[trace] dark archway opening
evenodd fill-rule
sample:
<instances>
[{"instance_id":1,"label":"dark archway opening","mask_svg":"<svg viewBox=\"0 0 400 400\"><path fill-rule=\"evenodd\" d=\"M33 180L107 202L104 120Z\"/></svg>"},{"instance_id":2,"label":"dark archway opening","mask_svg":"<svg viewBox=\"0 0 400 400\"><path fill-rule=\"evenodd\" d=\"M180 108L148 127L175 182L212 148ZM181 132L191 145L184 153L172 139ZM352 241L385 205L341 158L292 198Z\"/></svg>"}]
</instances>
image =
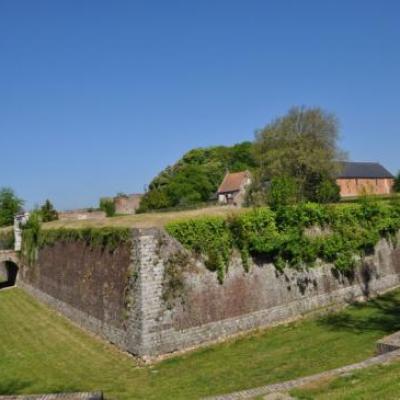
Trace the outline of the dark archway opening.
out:
<instances>
[{"instance_id":1,"label":"dark archway opening","mask_svg":"<svg viewBox=\"0 0 400 400\"><path fill-rule=\"evenodd\" d=\"M15 263L10 261L5 261L0 267L0 289L13 286L16 284L17 277L19 268L18 267Z\"/></svg>"}]
</instances>

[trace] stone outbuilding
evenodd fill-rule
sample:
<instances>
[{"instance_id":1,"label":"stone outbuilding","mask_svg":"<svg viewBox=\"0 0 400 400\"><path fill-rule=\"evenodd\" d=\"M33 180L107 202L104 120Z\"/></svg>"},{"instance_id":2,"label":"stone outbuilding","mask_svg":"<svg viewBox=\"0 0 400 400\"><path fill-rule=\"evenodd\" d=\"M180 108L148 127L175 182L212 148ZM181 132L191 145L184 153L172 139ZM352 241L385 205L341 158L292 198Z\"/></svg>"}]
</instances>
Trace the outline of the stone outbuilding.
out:
<instances>
[{"instance_id":1,"label":"stone outbuilding","mask_svg":"<svg viewBox=\"0 0 400 400\"><path fill-rule=\"evenodd\" d=\"M340 188L341 197L355 197L363 194L380 195L387 195L392 192L394 183L394 176L385 168L381 164L373 162L343 162L342 169L337 178L336 182Z\"/></svg>"},{"instance_id":2,"label":"stone outbuilding","mask_svg":"<svg viewBox=\"0 0 400 400\"><path fill-rule=\"evenodd\" d=\"M132 194L128 195L123 195L117 196L114 198L115 210L117 214L135 214L137 209L139 208L141 200L143 196L142 194Z\"/></svg>"},{"instance_id":3,"label":"stone outbuilding","mask_svg":"<svg viewBox=\"0 0 400 400\"><path fill-rule=\"evenodd\" d=\"M219 204L226 204L238 206L242 205L244 201L247 188L251 183L251 173L248 170L239 172L231 173L227 173L217 191L218 199Z\"/></svg>"}]
</instances>

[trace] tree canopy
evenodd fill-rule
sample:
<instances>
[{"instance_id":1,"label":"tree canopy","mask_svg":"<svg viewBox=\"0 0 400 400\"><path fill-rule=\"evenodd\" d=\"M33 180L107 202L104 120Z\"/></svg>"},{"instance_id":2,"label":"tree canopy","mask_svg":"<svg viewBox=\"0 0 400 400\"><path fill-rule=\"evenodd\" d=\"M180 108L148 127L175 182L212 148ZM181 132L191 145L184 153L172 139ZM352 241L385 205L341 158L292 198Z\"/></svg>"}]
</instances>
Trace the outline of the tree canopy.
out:
<instances>
[{"instance_id":1,"label":"tree canopy","mask_svg":"<svg viewBox=\"0 0 400 400\"><path fill-rule=\"evenodd\" d=\"M396 193L400 193L400 170L395 178L394 186L393 188Z\"/></svg>"},{"instance_id":2,"label":"tree canopy","mask_svg":"<svg viewBox=\"0 0 400 400\"><path fill-rule=\"evenodd\" d=\"M49 222L54 220L58 220L58 213L55 209L53 205L50 201L51 200L47 199L40 209L40 214L43 222Z\"/></svg>"},{"instance_id":3,"label":"tree canopy","mask_svg":"<svg viewBox=\"0 0 400 400\"><path fill-rule=\"evenodd\" d=\"M105 212L107 217L111 217L115 216L116 212L116 208L115 203L113 198L101 198L99 204L100 211L101 210Z\"/></svg>"},{"instance_id":4,"label":"tree canopy","mask_svg":"<svg viewBox=\"0 0 400 400\"><path fill-rule=\"evenodd\" d=\"M140 210L145 211L153 209L158 209L170 207L183 206L209 201L211 196L215 193L223 177L227 171L234 172L250 169L254 169L256 165L251 142L244 142L230 147L228 146L220 146L204 148L196 148L186 153L178 162L162 171L150 184L147 192L141 202Z\"/></svg>"},{"instance_id":5,"label":"tree canopy","mask_svg":"<svg viewBox=\"0 0 400 400\"><path fill-rule=\"evenodd\" d=\"M244 142L230 147L220 146L194 149L188 152L175 164L166 168L150 183L149 188L141 202L140 211L190 205L208 201L217 189L226 171L235 172L249 169L253 174L253 182L247 195L247 203L257 205L273 202L276 207L278 202L290 203L307 200L325 203L339 200L339 190L335 180L341 165L339 161L346 160L346 155L338 146L339 134L338 121L334 115L317 108L294 107L285 115L276 119L257 132L254 143Z\"/></svg>"},{"instance_id":6,"label":"tree canopy","mask_svg":"<svg viewBox=\"0 0 400 400\"><path fill-rule=\"evenodd\" d=\"M345 159L345 155L338 146L339 133L337 120L333 114L327 113L319 108L313 108L293 107L285 116L278 118L257 132L254 147L259 167L259 179L263 182L268 182L281 177L289 177L294 179L298 188L298 200L315 200L321 191L320 186L328 187L324 181L329 180L332 184L340 166L339 160Z\"/></svg>"},{"instance_id":7,"label":"tree canopy","mask_svg":"<svg viewBox=\"0 0 400 400\"><path fill-rule=\"evenodd\" d=\"M8 226L13 224L14 220L14 216L20 212L22 207L24 203L23 200L17 197L14 192L11 188L6 187L0 189L0 226Z\"/></svg>"}]
</instances>

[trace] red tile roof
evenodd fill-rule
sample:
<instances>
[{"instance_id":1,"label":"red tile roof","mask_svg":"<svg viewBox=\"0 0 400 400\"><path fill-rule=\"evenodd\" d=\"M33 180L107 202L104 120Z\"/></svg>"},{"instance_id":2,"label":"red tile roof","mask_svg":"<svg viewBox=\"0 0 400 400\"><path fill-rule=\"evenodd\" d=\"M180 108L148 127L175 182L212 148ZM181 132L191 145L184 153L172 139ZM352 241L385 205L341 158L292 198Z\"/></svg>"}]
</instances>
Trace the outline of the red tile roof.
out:
<instances>
[{"instance_id":1,"label":"red tile roof","mask_svg":"<svg viewBox=\"0 0 400 400\"><path fill-rule=\"evenodd\" d=\"M244 171L240 172L232 173L227 173L218 189L218 193L222 193L239 191L240 190L244 180L249 179L250 175L249 171Z\"/></svg>"}]
</instances>

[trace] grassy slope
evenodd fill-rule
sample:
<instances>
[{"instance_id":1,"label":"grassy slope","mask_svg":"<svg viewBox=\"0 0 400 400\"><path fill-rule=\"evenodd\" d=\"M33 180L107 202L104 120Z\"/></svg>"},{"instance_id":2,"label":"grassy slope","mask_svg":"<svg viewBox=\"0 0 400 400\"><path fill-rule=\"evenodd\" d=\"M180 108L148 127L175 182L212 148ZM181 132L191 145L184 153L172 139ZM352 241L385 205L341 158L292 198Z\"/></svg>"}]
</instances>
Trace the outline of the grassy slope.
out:
<instances>
[{"instance_id":1,"label":"grassy slope","mask_svg":"<svg viewBox=\"0 0 400 400\"><path fill-rule=\"evenodd\" d=\"M374 400L378 399L383 400L398 400L400 397L400 361L390 365L373 367L357 372L353 373L348 376L331 380L318 382L300 389L293 390L291 394L297 398L303 400Z\"/></svg>"},{"instance_id":2,"label":"grassy slope","mask_svg":"<svg viewBox=\"0 0 400 400\"><path fill-rule=\"evenodd\" d=\"M54 221L49 223L44 224L44 228L53 228L66 227L70 228L91 227L114 226L143 228L152 227L161 227L169 222L181 219L193 218L201 216L225 216L234 213L240 212L243 210L237 208L224 206L214 206L205 208L183 211L159 212L120 216L110 218L95 220Z\"/></svg>"},{"instance_id":3,"label":"grassy slope","mask_svg":"<svg viewBox=\"0 0 400 400\"><path fill-rule=\"evenodd\" d=\"M74 326L18 289L0 291L0 394L50 392L66 390L87 390L102 389L111 399L195 399L201 396L234 391L307 375L365 359L374 353L376 339L400 328L400 290L368 304L349 308L345 312L316 320L307 320L250 335L240 339L207 348L162 362L152 367L137 368L132 358L120 353L112 347L92 337Z\"/></svg>"},{"instance_id":4,"label":"grassy slope","mask_svg":"<svg viewBox=\"0 0 400 400\"><path fill-rule=\"evenodd\" d=\"M250 210L247 208L238 208L226 206L210 206L212 207L201 208L190 210L180 211L154 212L132 215L126 215L103 219L95 220L74 220L70 221L66 220L62 221L59 220L44 224L44 228L58 228L62 227L69 228L96 227L110 226L131 227L143 228L154 227L161 227L169 222L182 219L195 218L201 216L226 216L233 213L244 212ZM356 202L360 199L352 198L354 199L343 199L343 202ZM11 226L4 228L0 228L0 232L13 230ZM396 197L400 197L400 195L393 195L391 196L386 196L385 199L390 199Z\"/></svg>"},{"instance_id":5,"label":"grassy slope","mask_svg":"<svg viewBox=\"0 0 400 400\"><path fill-rule=\"evenodd\" d=\"M194 218L202 216L226 216L235 213L246 211L247 210L228 206L214 206L210 207L181 211L154 212L132 215L123 215L110 218L91 220L58 220L43 224L43 228L71 228L94 227L112 226L144 228L153 227L162 227L167 223L173 221L190 218ZM0 227L0 233L11 231L13 227Z\"/></svg>"}]
</instances>

